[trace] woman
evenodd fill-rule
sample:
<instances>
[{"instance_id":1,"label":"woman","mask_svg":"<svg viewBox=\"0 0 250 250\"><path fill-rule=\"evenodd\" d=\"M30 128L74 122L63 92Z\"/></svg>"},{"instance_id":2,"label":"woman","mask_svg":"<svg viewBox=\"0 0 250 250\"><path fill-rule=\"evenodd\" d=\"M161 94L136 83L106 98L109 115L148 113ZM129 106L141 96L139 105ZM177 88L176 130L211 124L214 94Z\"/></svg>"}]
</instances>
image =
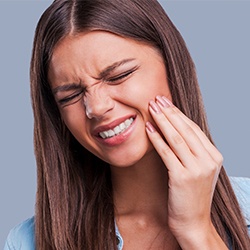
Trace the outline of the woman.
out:
<instances>
[{"instance_id":1,"label":"woman","mask_svg":"<svg viewBox=\"0 0 250 250\"><path fill-rule=\"evenodd\" d=\"M38 170L38 187L35 219L27 220L11 233L6 244L6 249L17 248L21 241L23 249L140 249L249 249L249 240L246 224L227 176L222 166L222 157L211 141L196 76L195 68L184 42L182 38L161 7L155 0L56 0L45 12L40 20L36 31L31 66L31 89L35 122L35 148Z\"/></svg>"}]
</instances>

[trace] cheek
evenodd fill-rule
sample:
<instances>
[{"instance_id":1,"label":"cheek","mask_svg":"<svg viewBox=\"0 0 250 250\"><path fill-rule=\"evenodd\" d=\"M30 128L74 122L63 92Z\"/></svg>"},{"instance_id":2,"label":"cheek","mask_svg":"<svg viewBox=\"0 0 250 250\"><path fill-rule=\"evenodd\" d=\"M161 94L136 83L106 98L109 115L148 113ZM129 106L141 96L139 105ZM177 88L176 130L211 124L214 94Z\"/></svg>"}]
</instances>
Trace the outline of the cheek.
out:
<instances>
[{"instance_id":1,"label":"cheek","mask_svg":"<svg viewBox=\"0 0 250 250\"><path fill-rule=\"evenodd\" d=\"M74 110L70 111L64 112L63 113L62 117L65 124L71 133L80 144L85 148L94 154L92 142L90 138L91 138L89 131L89 127L85 114L80 110Z\"/></svg>"},{"instance_id":2,"label":"cheek","mask_svg":"<svg viewBox=\"0 0 250 250\"><path fill-rule=\"evenodd\" d=\"M65 124L71 132L75 137L78 137L80 134L85 134L86 128L87 127L86 120L85 112L82 106L77 103L76 104L66 107L62 110L61 111L61 115L63 120Z\"/></svg>"},{"instance_id":3,"label":"cheek","mask_svg":"<svg viewBox=\"0 0 250 250\"><path fill-rule=\"evenodd\" d=\"M168 98L172 99L168 85L166 73L163 69L152 71L139 73L132 77L127 81L111 90L114 94L116 100L122 102L127 105L131 105L131 107L138 106L148 109L148 104L150 100L154 100L157 95L164 95Z\"/></svg>"}]
</instances>

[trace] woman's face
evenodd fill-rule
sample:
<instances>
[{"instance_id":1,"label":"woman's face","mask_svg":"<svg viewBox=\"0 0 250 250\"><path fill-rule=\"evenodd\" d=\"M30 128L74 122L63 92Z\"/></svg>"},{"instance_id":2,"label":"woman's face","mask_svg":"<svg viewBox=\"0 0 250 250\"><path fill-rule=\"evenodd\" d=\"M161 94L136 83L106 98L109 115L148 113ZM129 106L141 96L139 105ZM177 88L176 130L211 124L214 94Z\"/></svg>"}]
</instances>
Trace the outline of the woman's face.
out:
<instances>
[{"instance_id":1,"label":"woman's face","mask_svg":"<svg viewBox=\"0 0 250 250\"><path fill-rule=\"evenodd\" d=\"M65 37L54 50L49 70L49 80L62 117L67 127L79 142L88 150L103 160L114 166L123 167L135 164L153 149L147 137L144 124L148 121L153 122L148 110L148 102L157 95L164 95L171 99L165 67L163 60L159 52L147 44L118 36L111 33L100 31L92 31L74 36Z\"/></svg>"}]
</instances>

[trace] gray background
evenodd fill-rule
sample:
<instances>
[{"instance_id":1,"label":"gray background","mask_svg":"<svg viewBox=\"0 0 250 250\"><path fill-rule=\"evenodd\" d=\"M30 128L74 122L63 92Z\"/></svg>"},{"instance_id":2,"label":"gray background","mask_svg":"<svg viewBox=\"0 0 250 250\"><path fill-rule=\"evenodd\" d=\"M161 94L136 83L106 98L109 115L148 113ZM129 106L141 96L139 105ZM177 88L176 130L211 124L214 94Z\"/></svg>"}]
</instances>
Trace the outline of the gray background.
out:
<instances>
[{"instance_id":1,"label":"gray background","mask_svg":"<svg viewBox=\"0 0 250 250\"><path fill-rule=\"evenodd\" d=\"M250 177L249 164L248 158L250 153L249 146L250 137L249 98L250 90L249 86L250 32L250 1L168 1L160 0L172 20L181 32L189 48L197 67L198 75L203 95L211 130L215 141L225 158L225 166L229 175ZM0 161L0 197L1 201L0 224L0 248L2 248L5 239L10 228L25 219L33 215L34 209L36 184L35 161L33 153L32 136L33 119L30 102L29 89L29 63L35 26L41 14L52 1L0 1L0 78L1 82L0 107L0 150L1 154Z\"/></svg>"}]
</instances>

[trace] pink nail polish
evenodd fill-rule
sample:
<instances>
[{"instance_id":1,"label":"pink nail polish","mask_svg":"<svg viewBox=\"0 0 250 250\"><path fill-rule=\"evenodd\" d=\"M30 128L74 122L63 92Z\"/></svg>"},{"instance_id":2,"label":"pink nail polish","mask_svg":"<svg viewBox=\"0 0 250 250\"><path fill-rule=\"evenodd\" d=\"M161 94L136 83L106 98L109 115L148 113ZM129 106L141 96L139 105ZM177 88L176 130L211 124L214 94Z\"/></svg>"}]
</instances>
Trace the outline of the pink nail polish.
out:
<instances>
[{"instance_id":1,"label":"pink nail polish","mask_svg":"<svg viewBox=\"0 0 250 250\"><path fill-rule=\"evenodd\" d=\"M154 133L156 131L154 127L150 122L146 122L146 127L149 132Z\"/></svg>"},{"instance_id":2,"label":"pink nail polish","mask_svg":"<svg viewBox=\"0 0 250 250\"><path fill-rule=\"evenodd\" d=\"M164 96L162 96L162 98L169 106L173 106L173 104L169 99Z\"/></svg>"},{"instance_id":3,"label":"pink nail polish","mask_svg":"<svg viewBox=\"0 0 250 250\"><path fill-rule=\"evenodd\" d=\"M150 101L149 103L151 108L152 108L155 113L160 114L161 112L160 108L159 107L154 101Z\"/></svg>"},{"instance_id":4,"label":"pink nail polish","mask_svg":"<svg viewBox=\"0 0 250 250\"><path fill-rule=\"evenodd\" d=\"M165 108L170 106L168 102L167 101L163 99L164 98L160 96L156 96L157 103L162 107Z\"/></svg>"}]
</instances>

